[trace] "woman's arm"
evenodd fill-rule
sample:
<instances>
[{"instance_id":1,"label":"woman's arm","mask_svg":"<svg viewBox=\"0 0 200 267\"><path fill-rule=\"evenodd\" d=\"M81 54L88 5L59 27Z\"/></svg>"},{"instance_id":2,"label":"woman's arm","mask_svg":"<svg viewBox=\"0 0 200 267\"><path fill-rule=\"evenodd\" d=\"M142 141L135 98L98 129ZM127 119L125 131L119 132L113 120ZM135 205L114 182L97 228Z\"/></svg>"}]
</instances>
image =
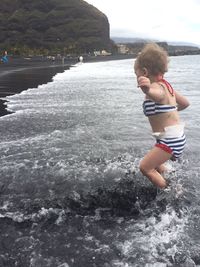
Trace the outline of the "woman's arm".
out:
<instances>
[{"instance_id":1,"label":"woman's arm","mask_svg":"<svg viewBox=\"0 0 200 267\"><path fill-rule=\"evenodd\" d=\"M182 96L181 94L176 91L175 92L174 90L177 104L177 106L178 111L185 110L183 109L187 108L190 104L186 97Z\"/></svg>"}]
</instances>

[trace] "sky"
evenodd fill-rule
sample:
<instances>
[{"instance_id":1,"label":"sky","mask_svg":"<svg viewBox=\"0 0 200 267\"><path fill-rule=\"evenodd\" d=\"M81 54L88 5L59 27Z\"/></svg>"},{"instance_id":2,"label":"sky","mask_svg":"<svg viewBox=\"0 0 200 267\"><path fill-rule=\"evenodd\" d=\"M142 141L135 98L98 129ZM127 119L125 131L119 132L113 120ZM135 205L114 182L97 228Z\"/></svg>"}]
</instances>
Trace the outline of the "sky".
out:
<instances>
[{"instance_id":1,"label":"sky","mask_svg":"<svg viewBox=\"0 0 200 267\"><path fill-rule=\"evenodd\" d=\"M110 25L110 32L111 38L114 37L148 38L160 41L177 42L187 42L196 44L200 46L200 0L169 0L165 1L159 0L84 0L94 6L104 13L108 18Z\"/></svg>"}]
</instances>

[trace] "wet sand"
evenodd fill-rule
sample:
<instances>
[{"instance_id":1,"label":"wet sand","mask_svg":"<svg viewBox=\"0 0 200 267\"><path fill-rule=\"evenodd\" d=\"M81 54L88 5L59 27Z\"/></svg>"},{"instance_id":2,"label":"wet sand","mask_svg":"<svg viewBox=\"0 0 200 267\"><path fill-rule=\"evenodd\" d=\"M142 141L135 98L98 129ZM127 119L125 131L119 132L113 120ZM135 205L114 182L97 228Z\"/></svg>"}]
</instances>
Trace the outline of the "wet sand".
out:
<instances>
[{"instance_id":1,"label":"wet sand","mask_svg":"<svg viewBox=\"0 0 200 267\"><path fill-rule=\"evenodd\" d=\"M25 90L32 88L37 88L39 85L49 83L57 73L61 73L70 68L70 67L78 62L77 58L65 58L64 63L61 58L53 61L45 58L39 57L33 58L9 58L9 63L0 63L0 116L6 115L10 113L6 108L6 102L5 97L10 95L17 94ZM113 56L84 57L84 62L92 62L112 60L118 60L122 59L133 58L133 55L117 55Z\"/></svg>"},{"instance_id":2,"label":"wet sand","mask_svg":"<svg viewBox=\"0 0 200 267\"><path fill-rule=\"evenodd\" d=\"M54 61L45 59L37 58L31 59L18 58L14 59L10 59L8 63L1 63L0 66L0 116L3 116L9 114L9 111L6 110L6 101L4 98L7 96L19 93L30 88L37 88L40 84L45 84L51 81L54 76L58 73L64 72L67 68L68 70L72 64L76 63L76 59L65 60L64 64L61 60L62 59Z\"/></svg>"}]
</instances>

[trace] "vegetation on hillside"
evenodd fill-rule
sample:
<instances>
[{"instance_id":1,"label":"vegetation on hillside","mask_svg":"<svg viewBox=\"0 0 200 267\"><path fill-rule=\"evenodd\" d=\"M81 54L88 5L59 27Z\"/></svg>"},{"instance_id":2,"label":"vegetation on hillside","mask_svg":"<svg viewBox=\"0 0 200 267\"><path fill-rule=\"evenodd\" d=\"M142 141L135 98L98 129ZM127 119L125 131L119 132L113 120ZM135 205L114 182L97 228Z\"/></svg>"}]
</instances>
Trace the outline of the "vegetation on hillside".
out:
<instances>
[{"instance_id":1,"label":"vegetation on hillside","mask_svg":"<svg viewBox=\"0 0 200 267\"><path fill-rule=\"evenodd\" d=\"M56 53L66 54L75 53L88 53L97 50L108 49L110 48L109 25L107 17L96 8L82 0L1 0L0 13L0 48L11 51L15 54L26 53L43 53L41 54Z\"/></svg>"}]
</instances>

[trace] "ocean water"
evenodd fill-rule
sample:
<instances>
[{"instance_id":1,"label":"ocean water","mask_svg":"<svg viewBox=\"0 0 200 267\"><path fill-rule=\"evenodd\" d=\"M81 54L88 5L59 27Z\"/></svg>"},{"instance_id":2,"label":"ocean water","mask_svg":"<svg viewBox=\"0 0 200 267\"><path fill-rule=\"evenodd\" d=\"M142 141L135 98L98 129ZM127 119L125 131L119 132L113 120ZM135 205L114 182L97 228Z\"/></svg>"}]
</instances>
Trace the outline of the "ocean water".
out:
<instances>
[{"instance_id":1,"label":"ocean water","mask_svg":"<svg viewBox=\"0 0 200 267\"><path fill-rule=\"evenodd\" d=\"M182 159L178 162L171 162L171 173L167 175L171 182L171 188L166 191L158 190L138 171L138 165L145 152L151 148L154 142L147 120L143 115L141 106L144 97L137 86L133 70L133 60L126 60L78 64L63 73L57 74L51 82L6 98L9 108L13 113L0 118L0 152L1 156L0 167L0 267L129 267L200 266L200 181L199 128L200 124L199 101L200 94L199 87L200 56L170 57L170 66L166 78L174 87L188 98L191 104L189 108L181 112L181 117L186 123L187 144Z\"/></svg>"}]
</instances>

